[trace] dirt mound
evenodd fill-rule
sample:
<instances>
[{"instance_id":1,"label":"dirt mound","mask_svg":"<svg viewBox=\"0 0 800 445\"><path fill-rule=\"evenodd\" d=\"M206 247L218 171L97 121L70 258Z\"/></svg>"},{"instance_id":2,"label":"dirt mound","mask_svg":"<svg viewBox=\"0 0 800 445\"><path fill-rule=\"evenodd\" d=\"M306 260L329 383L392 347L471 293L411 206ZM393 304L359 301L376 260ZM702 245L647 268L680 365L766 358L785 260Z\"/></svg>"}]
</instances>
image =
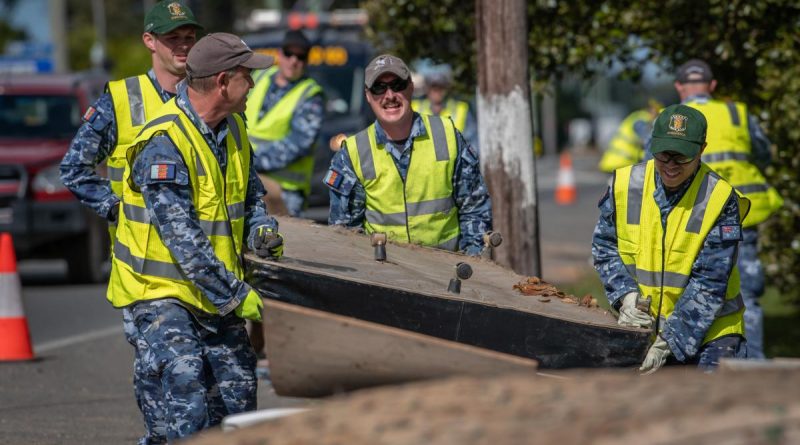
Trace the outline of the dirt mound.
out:
<instances>
[{"instance_id":1,"label":"dirt mound","mask_svg":"<svg viewBox=\"0 0 800 445\"><path fill-rule=\"evenodd\" d=\"M708 376L693 370L668 368L648 377L640 377L633 371L577 371L561 373L554 377L513 375L500 378L459 378L363 391L317 405L312 411L258 425L221 436L218 431L189 442L196 445L225 443L243 445L353 444L386 445L568 444L577 443L610 444L779 444L800 443L800 371L719 372Z\"/></svg>"}]
</instances>

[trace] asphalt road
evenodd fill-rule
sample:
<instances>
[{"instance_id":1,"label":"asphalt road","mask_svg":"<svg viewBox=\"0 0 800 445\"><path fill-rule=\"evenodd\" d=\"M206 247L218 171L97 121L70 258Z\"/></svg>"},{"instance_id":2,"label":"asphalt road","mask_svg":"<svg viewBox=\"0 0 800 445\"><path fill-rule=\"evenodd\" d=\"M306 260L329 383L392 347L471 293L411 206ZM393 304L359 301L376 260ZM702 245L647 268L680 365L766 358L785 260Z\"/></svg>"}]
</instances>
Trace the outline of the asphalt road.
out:
<instances>
[{"instance_id":1,"label":"asphalt road","mask_svg":"<svg viewBox=\"0 0 800 445\"><path fill-rule=\"evenodd\" d=\"M131 383L132 348L125 342L121 328L121 315L105 301L105 285L79 286L65 284L65 266L57 261L19 264L23 285L23 300L37 360L30 362L0 362L0 444L40 445L133 444L142 431L141 417L133 397ZM543 272L544 278L556 284L570 280L589 270L591 232L597 218L596 203L603 191L606 177L596 171L597 156L577 154L574 158L578 196L578 202L571 206L557 206L553 200L558 164L558 158L542 158L537 162ZM294 406L307 402L275 396L267 383L259 387L259 408Z\"/></svg>"}]
</instances>

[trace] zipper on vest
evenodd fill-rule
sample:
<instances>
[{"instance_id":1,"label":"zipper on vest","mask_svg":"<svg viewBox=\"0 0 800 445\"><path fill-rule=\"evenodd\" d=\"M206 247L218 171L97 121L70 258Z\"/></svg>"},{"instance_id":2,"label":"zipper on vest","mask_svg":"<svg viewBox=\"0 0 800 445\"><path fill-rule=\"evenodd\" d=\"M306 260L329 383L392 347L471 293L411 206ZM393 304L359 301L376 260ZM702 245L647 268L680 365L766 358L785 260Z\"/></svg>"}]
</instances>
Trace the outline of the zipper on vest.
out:
<instances>
[{"instance_id":1,"label":"zipper on vest","mask_svg":"<svg viewBox=\"0 0 800 445\"><path fill-rule=\"evenodd\" d=\"M408 222L408 214L409 214L407 201L406 184L406 180L410 172L411 164L411 158L413 154L413 139L412 144L410 148L408 169L405 176L402 175L398 166L396 162L393 162L400 178L403 183L403 195L405 214L404 216L405 220L405 225L408 243L412 243L411 242L410 230Z\"/></svg>"},{"instance_id":2,"label":"zipper on vest","mask_svg":"<svg viewBox=\"0 0 800 445\"><path fill-rule=\"evenodd\" d=\"M658 336L661 331L660 321L661 319L661 311L663 303L664 295L665 262L665 251L666 229L667 221L672 210L671 208L664 219L661 220L662 227L661 248L662 246L661 263L661 272L660 270L661 278L659 287L660 295L659 304L655 322L655 335Z\"/></svg>"}]
</instances>

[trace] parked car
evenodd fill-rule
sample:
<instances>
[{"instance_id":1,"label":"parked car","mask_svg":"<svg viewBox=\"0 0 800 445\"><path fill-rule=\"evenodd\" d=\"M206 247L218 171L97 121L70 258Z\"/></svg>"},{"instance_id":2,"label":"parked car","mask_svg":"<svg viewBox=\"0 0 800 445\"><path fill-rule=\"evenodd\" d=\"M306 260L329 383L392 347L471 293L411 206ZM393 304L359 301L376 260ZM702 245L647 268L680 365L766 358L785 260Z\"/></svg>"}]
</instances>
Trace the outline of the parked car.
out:
<instances>
[{"instance_id":1,"label":"parked car","mask_svg":"<svg viewBox=\"0 0 800 445\"><path fill-rule=\"evenodd\" d=\"M102 93L106 79L101 75L74 74L66 75L49 74L45 75L15 74L0 78L0 231L12 233L17 258L61 258L67 261L69 279L74 282L99 282L105 279L107 271L106 262L109 255L109 239L106 222L80 203L62 183L59 174L59 164L80 124L83 111Z\"/></svg>"}]
</instances>

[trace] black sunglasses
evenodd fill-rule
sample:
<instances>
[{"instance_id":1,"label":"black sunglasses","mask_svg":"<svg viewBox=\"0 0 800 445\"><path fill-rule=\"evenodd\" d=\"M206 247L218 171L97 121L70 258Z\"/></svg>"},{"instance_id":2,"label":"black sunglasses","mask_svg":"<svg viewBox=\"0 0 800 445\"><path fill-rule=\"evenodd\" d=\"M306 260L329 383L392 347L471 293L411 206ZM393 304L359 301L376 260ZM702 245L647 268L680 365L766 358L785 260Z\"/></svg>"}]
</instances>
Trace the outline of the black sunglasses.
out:
<instances>
[{"instance_id":1,"label":"black sunglasses","mask_svg":"<svg viewBox=\"0 0 800 445\"><path fill-rule=\"evenodd\" d=\"M299 60L304 62L307 61L308 57L308 52L296 52L289 49L282 49L283 54L288 58L295 57Z\"/></svg>"},{"instance_id":2,"label":"black sunglasses","mask_svg":"<svg viewBox=\"0 0 800 445\"><path fill-rule=\"evenodd\" d=\"M380 95L384 94L387 90L387 88L392 90L394 92L399 92L403 91L407 88L409 84L409 79L404 79L398 78L389 83L383 82L374 82L372 86L367 89L374 95Z\"/></svg>"},{"instance_id":3,"label":"black sunglasses","mask_svg":"<svg viewBox=\"0 0 800 445\"><path fill-rule=\"evenodd\" d=\"M668 163L672 160L677 164L687 164L693 161L697 157L688 157L684 155L679 153L675 153L669 154L665 152L654 153L654 158L663 163Z\"/></svg>"}]
</instances>

